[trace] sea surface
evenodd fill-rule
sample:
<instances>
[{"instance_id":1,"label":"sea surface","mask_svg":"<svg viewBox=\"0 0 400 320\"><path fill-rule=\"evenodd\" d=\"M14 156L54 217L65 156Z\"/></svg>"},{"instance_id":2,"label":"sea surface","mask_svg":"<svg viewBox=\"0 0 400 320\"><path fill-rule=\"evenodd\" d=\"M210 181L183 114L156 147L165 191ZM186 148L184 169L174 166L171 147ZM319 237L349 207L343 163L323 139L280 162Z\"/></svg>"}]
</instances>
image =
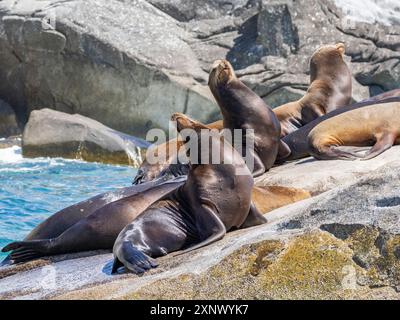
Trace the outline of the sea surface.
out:
<instances>
[{"instance_id":1,"label":"sea surface","mask_svg":"<svg viewBox=\"0 0 400 320\"><path fill-rule=\"evenodd\" d=\"M130 185L136 172L133 167L107 165L74 160L68 160L57 158L48 158L26 159L22 157L20 147L15 146L10 148L0 149L0 248L14 240L21 240L37 225L51 215L61 209L101 193ZM6 255L0 252L0 260Z\"/></svg>"}]
</instances>

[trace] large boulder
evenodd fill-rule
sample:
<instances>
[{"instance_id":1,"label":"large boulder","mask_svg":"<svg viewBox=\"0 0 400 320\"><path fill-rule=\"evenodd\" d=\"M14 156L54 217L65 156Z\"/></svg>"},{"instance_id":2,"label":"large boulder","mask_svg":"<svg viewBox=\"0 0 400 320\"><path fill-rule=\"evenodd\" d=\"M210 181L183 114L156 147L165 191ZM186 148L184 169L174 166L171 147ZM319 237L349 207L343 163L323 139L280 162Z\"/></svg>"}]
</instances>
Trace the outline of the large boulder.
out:
<instances>
[{"instance_id":1,"label":"large boulder","mask_svg":"<svg viewBox=\"0 0 400 320\"><path fill-rule=\"evenodd\" d=\"M14 111L9 104L0 99L0 138L8 137L20 134L20 129L17 122L16 116Z\"/></svg>"},{"instance_id":2,"label":"large boulder","mask_svg":"<svg viewBox=\"0 0 400 320\"><path fill-rule=\"evenodd\" d=\"M139 277L130 273L111 276L112 253L101 252L68 256L74 260L64 260L66 256L38 260L27 264L0 269L0 298L61 299L400 299L400 202L398 183L400 176L400 147L396 146L375 159L367 161L315 161L310 158L274 168L256 183L260 185L278 183L282 185L303 187L312 192L314 197L267 213L269 224L229 233L220 241L199 250L175 257L167 256L159 259L159 267Z\"/></svg>"},{"instance_id":3,"label":"large boulder","mask_svg":"<svg viewBox=\"0 0 400 320\"><path fill-rule=\"evenodd\" d=\"M167 129L169 116L173 112L183 112L203 122L211 121L221 116L207 86L208 71L212 61L226 56L240 72L241 79L274 107L301 97L309 85L308 62L314 50L323 44L345 42L350 66L354 76L354 100L360 100L374 94L400 86L399 71L400 32L396 15L396 1L385 1L391 4L379 7L370 0L366 0L366 9L359 13L344 0L281 0L273 1L251 0L219 1L209 0L150 0L130 1L80 0L74 1L52 0L0 1L0 96L13 106L21 122L26 122L31 111L41 106L69 113L78 113L97 120L119 131L143 137L149 129L157 127ZM375 22L364 14L368 9L378 17Z\"/></svg>"},{"instance_id":4,"label":"large boulder","mask_svg":"<svg viewBox=\"0 0 400 320\"><path fill-rule=\"evenodd\" d=\"M98 122L78 114L72 115L49 109L43 109L32 111L29 120L24 130L22 140L22 152L24 157L32 158L37 157L59 157L114 164L126 164L136 166L140 165L142 153L142 148L147 148L148 144L146 141L127 135L109 128Z\"/></svg>"}]
</instances>

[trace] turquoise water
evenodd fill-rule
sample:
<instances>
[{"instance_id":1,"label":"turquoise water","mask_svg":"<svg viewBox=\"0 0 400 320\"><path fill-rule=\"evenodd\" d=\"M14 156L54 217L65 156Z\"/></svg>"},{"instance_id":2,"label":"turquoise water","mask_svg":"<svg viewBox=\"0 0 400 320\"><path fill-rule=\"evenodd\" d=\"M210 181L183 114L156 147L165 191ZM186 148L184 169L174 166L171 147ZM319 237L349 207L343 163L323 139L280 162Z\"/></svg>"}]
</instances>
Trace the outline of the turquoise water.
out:
<instances>
[{"instance_id":1,"label":"turquoise water","mask_svg":"<svg viewBox=\"0 0 400 320\"><path fill-rule=\"evenodd\" d=\"M6 149L0 149L0 248L11 241L23 239L35 226L57 211L75 203L101 193L121 187L125 187L130 185L135 174L135 168L120 166L115 166L60 159L22 159L20 147L13 147ZM0 253L0 259L6 254Z\"/></svg>"}]
</instances>

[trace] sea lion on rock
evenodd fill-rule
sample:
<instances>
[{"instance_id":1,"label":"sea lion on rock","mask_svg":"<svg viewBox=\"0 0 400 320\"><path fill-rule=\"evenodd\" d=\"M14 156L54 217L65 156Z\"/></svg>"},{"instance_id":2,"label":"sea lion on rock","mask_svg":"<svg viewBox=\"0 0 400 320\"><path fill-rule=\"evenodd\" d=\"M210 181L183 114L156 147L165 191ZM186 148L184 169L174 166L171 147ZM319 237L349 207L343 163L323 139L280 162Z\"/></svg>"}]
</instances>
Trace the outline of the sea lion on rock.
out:
<instances>
[{"instance_id":1,"label":"sea lion on rock","mask_svg":"<svg viewBox=\"0 0 400 320\"><path fill-rule=\"evenodd\" d=\"M216 60L213 65L209 77L209 86L221 110L224 128L234 132L234 129L241 129L244 131L243 136L243 149L242 156L245 157L245 152L250 152L251 156L254 160L254 169L252 173L254 177L260 176L272 167L275 161L280 145L280 123L271 108L255 93L237 78L231 64L226 60ZM254 129L254 135L250 138L254 140L254 150L250 150L246 148L247 129Z\"/></svg>"},{"instance_id":2,"label":"sea lion on rock","mask_svg":"<svg viewBox=\"0 0 400 320\"><path fill-rule=\"evenodd\" d=\"M185 184L152 205L123 230L116 241L113 250L115 258L113 272L123 265L130 270L136 273L142 273L158 265L153 258L183 249L193 250L210 244L222 238L227 231L245 226L250 226L265 223L266 220L251 203L251 194L254 181L241 155L219 134L210 134L210 130L205 126L181 114L174 114L173 120L177 121L177 127L181 134L183 129L191 129L189 141L199 141L195 151L191 147L191 164L187 180ZM220 164L210 164L210 159L204 159L201 152L205 147L210 155L220 155L223 160Z\"/></svg>"},{"instance_id":3,"label":"sea lion on rock","mask_svg":"<svg viewBox=\"0 0 400 320\"><path fill-rule=\"evenodd\" d=\"M273 109L281 125L281 138L287 135L319 117L324 115L340 107L348 105L351 101L352 95L352 75L344 59L345 47L341 42L335 45L329 45L323 46L314 53L310 61L310 85L306 93L299 101L291 102ZM281 159L284 156L280 155Z\"/></svg>"},{"instance_id":4,"label":"sea lion on rock","mask_svg":"<svg viewBox=\"0 0 400 320\"><path fill-rule=\"evenodd\" d=\"M161 179L137 186L130 187L100 195L60 211L49 218L37 227L22 241L13 242L3 248L3 252L13 251L8 257L15 263L25 262L39 257L60 254L103 249L111 249L120 231L151 204L173 190L177 188L187 180L185 176L169 180Z\"/></svg>"},{"instance_id":5,"label":"sea lion on rock","mask_svg":"<svg viewBox=\"0 0 400 320\"><path fill-rule=\"evenodd\" d=\"M285 157L276 159L278 163L295 160L309 156L309 147L307 138L312 129L324 121L340 114L343 114L350 111L366 107L366 106L377 105L383 106L387 103L396 102L400 102L400 90L394 90L365 100L358 103L335 110L313 121L288 135L282 139L282 142L287 145L287 147L290 151L289 155Z\"/></svg>"},{"instance_id":6,"label":"sea lion on rock","mask_svg":"<svg viewBox=\"0 0 400 320\"><path fill-rule=\"evenodd\" d=\"M335 159L353 160L358 159L367 160L375 157L392 147L395 144L399 144L400 140L400 102L390 102L392 103L377 104L353 110L346 112L324 121L315 127L310 133L308 137L308 141L310 153L316 158L324 160ZM357 152L357 148L353 151L345 147L350 146L357 147L369 146L374 145L364 155Z\"/></svg>"},{"instance_id":7,"label":"sea lion on rock","mask_svg":"<svg viewBox=\"0 0 400 320\"><path fill-rule=\"evenodd\" d=\"M183 144L183 141L176 138L168 141L159 145L156 145L149 148L146 154L146 157L140 166L136 175L133 181L133 185L144 183L160 177L164 175L169 167L172 166L168 172L176 176L178 175L182 175L187 173L185 165L181 167L179 163L173 164L172 163L176 158L179 151ZM160 159L166 159L162 162L152 163L148 162L147 155L151 152ZM222 121L217 121L207 125L211 129L223 130L223 125Z\"/></svg>"}]
</instances>

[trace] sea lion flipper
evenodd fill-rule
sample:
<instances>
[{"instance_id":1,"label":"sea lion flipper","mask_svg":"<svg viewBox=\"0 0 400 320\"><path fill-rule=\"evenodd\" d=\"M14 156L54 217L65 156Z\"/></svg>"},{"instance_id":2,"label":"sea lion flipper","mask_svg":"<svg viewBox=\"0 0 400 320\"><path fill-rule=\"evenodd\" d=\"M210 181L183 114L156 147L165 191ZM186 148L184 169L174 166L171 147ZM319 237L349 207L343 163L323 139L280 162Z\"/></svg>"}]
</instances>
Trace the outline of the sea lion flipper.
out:
<instances>
[{"instance_id":1,"label":"sea lion flipper","mask_svg":"<svg viewBox=\"0 0 400 320\"><path fill-rule=\"evenodd\" d=\"M250 168L250 171L252 171L252 174L253 178L259 177L260 176L266 172L266 169L261 159L258 155L254 150L249 150L250 154L247 156L250 157L253 159L253 168Z\"/></svg>"},{"instance_id":2,"label":"sea lion flipper","mask_svg":"<svg viewBox=\"0 0 400 320\"><path fill-rule=\"evenodd\" d=\"M396 135L392 133L389 132L384 134L380 137L377 140L374 146L366 153L362 159L363 160L368 160L373 158L379 155L392 147L396 139Z\"/></svg>"},{"instance_id":3,"label":"sea lion flipper","mask_svg":"<svg viewBox=\"0 0 400 320\"><path fill-rule=\"evenodd\" d=\"M119 257L114 259L113 272L115 272L118 268L114 270L114 266L117 267L119 263L115 261L120 258L126 268L135 273L138 274L144 273L145 271L149 270L158 266L158 263L153 259L138 249L135 245L128 241L124 241L121 247L121 251Z\"/></svg>"},{"instance_id":4,"label":"sea lion flipper","mask_svg":"<svg viewBox=\"0 0 400 320\"><path fill-rule=\"evenodd\" d=\"M249 213L245 221L240 227L240 229L256 226L269 222L267 220L257 208L252 201L250 208Z\"/></svg>"},{"instance_id":5,"label":"sea lion flipper","mask_svg":"<svg viewBox=\"0 0 400 320\"><path fill-rule=\"evenodd\" d=\"M280 140L278 152L277 159L275 160L279 161L283 161L282 160L287 158L291 154L291 150L290 148L284 141Z\"/></svg>"},{"instance_id":6,"label":"sea lion flipper","mask_svg":"<svg viewBox=\"0 0 400 320\"><path fill-rule=\"evenodd\" d=\"M9 255L1 262L0 263L0 267L8 266L8 265L12 264L12 261L10 255Z\"/></svg>"},{"instance_id":7,"label":"sea lion flipper","mask_svg":"<svg viewBox=\"0 0 400 320\"><path fill-rule=\"evenodd\" d=\"M113 274L117 273L118 269L123 266L124 266L123 263L120 262L118 258L115 258L113 262L111 273L112 274Z\"/></svg>"},{"instance_id":8,"label":"sea lion flipper","mask_svg":"<svg viewBox=\"0 0 400 320\"><path fill-rule=\"evenodd\" d=\"M204 219L205 222L201 225L201 229L202 233L208 233L208 236L202 241L189 248L178 253L175 255L181 255L200 248L208 245L221 239L225 236L226 232L225 226L218 216L207 206L203 206L198 210L202 210L204 215L208 215L206 219Z\"/></svg>"}]
</instances>

